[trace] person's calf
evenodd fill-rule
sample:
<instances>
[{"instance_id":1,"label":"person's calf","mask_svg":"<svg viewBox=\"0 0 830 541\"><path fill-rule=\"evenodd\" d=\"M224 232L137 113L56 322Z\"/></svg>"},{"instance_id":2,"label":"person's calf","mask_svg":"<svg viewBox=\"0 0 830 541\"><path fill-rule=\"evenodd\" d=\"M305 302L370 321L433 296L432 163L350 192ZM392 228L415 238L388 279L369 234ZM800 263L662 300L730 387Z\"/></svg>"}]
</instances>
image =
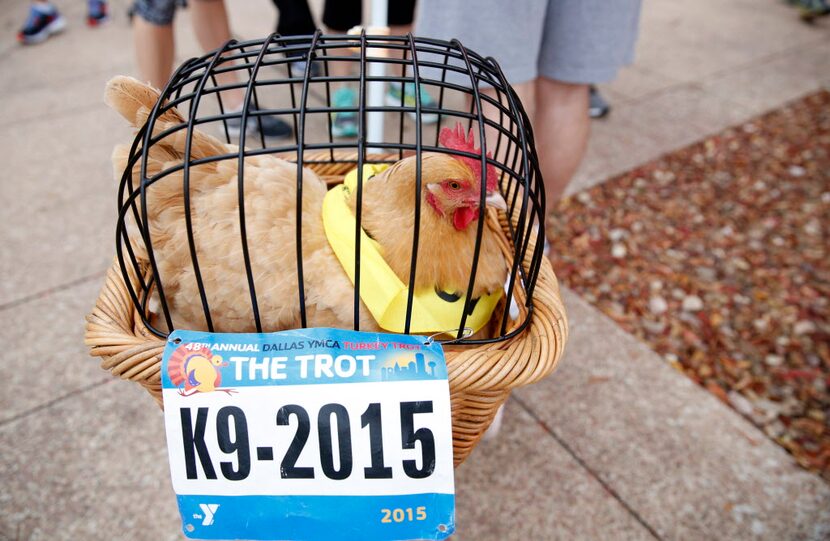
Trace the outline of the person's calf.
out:
<instances>
[{"instance_id":1,"label":"person's calf","mask_svg":"<svg viewBox=\"0 0 830 541\"><path fill-rule=\"evenodd\" d=\"M536 112L533 124L542 175L545 181L547 209L548 213L553 209L573 177L584 155L590 131L590 118L588 114L589 98L589 85L569 83L541 77L537 80L536 97Z\"/></svg>"}]
</instances>

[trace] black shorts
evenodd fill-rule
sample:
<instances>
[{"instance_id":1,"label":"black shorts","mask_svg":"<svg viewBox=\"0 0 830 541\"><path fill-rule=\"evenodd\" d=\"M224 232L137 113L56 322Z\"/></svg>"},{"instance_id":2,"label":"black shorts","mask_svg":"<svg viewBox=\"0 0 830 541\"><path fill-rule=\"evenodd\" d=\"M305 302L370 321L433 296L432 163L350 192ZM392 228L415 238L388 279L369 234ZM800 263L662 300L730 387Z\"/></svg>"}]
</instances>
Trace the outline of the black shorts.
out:
<instances>
[{"instance_id":1,"label":"black shorts","mask_svg":"<svg viewBox=\"0 0 830 541\"><path fill-rule=\"evenodd\" d=\"M362 24L362 2L358 0L326 0L324 9L323 20L324 25L331 29L346 33L351 28ZM412 24L414 16L415 0L388 0L388 15L387 24L393 26L408 25Z\"/></svg>"},{"instance_id":2,"label":"black shorts","mask_svg":"<svg viewBox=\"0 0 830 541\"><path fill-rule=\"evenodd\" d=\"M276 31L285 36L314 34L316 27L309 9L307 0L273 0L279 12L279 21ZM323 15L323 24L334 31L345 33L353 27L362 24L362 0L326 0ZM415 0L388 0L388 25L396 26L412 24L414 16Z\"/></svg>"}]
</instances>

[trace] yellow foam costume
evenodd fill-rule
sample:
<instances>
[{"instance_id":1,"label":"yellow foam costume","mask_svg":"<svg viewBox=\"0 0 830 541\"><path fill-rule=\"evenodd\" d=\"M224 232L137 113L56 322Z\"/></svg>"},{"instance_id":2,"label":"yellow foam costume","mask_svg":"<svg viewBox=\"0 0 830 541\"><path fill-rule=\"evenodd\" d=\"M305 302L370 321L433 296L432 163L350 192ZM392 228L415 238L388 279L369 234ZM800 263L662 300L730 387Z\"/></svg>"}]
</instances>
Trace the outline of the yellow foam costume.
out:
<instances>
[{"instance_id":1,"label":"yellow foam costume","mask_svg":"<svg viewBox=\"0 0 830 541\"><path fill-rule=\"evenodd\" d=\"M361 229L361 280L360 297L380 327L391 332L403 333L405 328L408 288L387 264L380 252L380 246ZM325 232L330 245L353 284L355 263L355 234L356 220L347 204L348 197L357 185L357 168L345 176L343 184L334 187L327 193L323 203L322 215ZM454 335L461 321L465 297L429 289L414 292L410 328L410 333L444 333ZM476 302L471 302L472 312L468 314L465 325L477 333L488 321L503 292L499 290L488 295L482 295ZM363 167L363 181L389 168L384 164L370 164Z\"/></svg>"}]
</instances>

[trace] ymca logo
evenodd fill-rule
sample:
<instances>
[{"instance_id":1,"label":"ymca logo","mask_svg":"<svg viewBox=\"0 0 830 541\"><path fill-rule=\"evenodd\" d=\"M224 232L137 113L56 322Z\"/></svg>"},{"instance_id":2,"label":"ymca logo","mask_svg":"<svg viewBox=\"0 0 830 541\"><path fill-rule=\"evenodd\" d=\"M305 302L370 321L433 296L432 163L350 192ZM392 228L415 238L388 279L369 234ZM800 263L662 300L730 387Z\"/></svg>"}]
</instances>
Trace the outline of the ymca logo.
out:
<instances>
[{"instance_id":1,"label":"ymca logo","mask_svg":"<svg viewBox=\"0 0 830 541\"><path fill-rule=\"evenodd\" d=\"M209 526L213 524L214 520L214 516L217 510L218 510L219 504L199 504L200 507L203 513L201 517L198 514L194 515L194 518L203 518L202 523L203 526Z\"/></svg>"}]
</instances>

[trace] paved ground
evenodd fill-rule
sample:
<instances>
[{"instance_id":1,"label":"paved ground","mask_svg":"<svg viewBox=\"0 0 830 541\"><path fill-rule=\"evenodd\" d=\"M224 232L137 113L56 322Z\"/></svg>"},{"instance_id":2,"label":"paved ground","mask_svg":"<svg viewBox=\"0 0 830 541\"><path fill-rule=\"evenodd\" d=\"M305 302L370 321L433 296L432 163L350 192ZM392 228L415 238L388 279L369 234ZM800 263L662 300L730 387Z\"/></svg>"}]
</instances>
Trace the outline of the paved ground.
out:
<instances>
[{"instance_id":1,"label":"paved ground","mask_svg":"<svg viewBox=\"0 0 830 541\"><path fill-rule=\"evenodd\" d=\"M59 2L73 25L69 32L38 47L20 48L12 43L26 2L8 2L0 15L0 157L3 164L0 261L0 339L4 347L0 375L6 382L0 403L0 539L180 539L174 500L168 479L161 416L150 398L132 385L111 379L88 357L82 342L83 316L89 311L113 251L115 186L108 160L113 143L127 140L130 131L101 102L104 81L116 73L134 73L124 2L114 3L115 22L97 31L82 27L82 2ZM506 426L500 438L479 448L457 472L459 539L820 539L830 537L830 486L798 468L789 456L746 421L662 362L658 356L570 291L564 291L573 333L561 369L549 380L517 393L507 408ZM809 28L799 23L790 9L776 0L645 1L637 63L604 89L616 108L609 120L596 123L587 159L571 189L575 191L830 83L830 20ZM271 30L273 12L270 2L231 0L234 26L243 37L258 37ZM197 52L183 15L179 42L182 59Z\"/></svg>"}]
</instances>

